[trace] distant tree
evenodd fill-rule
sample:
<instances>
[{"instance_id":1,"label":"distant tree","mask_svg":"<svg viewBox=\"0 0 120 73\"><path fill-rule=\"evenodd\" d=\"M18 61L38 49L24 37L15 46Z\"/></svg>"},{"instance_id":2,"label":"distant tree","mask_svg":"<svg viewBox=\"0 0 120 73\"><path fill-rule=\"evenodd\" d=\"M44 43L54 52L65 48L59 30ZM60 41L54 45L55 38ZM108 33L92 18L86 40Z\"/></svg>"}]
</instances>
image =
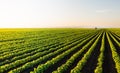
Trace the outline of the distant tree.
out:
<instances>
[{"instance_id":1,"label":"distant tree","mask_svg":"<svg viewBox=\"0 0 120 73\"><path fill-rule=\"evenodd\" d=\"M97 27L94 28L97 29Z\"/></svg>"}]
</instances>

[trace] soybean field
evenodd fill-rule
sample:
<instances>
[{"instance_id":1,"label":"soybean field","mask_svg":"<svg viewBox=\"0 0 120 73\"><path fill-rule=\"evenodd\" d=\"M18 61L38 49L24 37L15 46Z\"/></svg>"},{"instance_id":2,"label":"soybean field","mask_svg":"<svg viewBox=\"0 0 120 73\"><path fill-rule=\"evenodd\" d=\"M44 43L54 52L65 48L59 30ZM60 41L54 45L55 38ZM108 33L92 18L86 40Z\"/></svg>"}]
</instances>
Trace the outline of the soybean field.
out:
<instances>
[{"instance_id":1,"label":"soybean field","mask_svg":"<svg viewBox=\"0 0 120 73\"><path fill-rule=\"evenodd\" d=\"M30 29L0 29L0 73L120 73L120 30L119 28L109 29L98 29L68 28L39 28L34 29L36 28Z\"/></svg>"}]
</instances>

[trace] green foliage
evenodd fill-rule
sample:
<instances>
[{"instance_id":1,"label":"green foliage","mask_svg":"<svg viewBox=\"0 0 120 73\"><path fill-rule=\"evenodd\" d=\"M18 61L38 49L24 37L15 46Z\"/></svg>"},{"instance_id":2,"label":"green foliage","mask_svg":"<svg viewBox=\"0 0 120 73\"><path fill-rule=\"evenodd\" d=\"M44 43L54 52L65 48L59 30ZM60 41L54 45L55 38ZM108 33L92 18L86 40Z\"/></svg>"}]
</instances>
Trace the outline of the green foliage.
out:
<instances>
[{"instance_id":1,"label":"green foliage","mask_svg":"<svg viewBox=\"0 0 120 73\"><path fill-rule=\"evenodd\" d=\"M100 54L98 58L98 61L96 69L93 71L96 73L103 73L103 68L102 68L104 56L105 44L105 32L103 35L101 45L102 43L100 50Z\"/></svg>"},{"instance_id":2,"label":"green foliage","mask_svg":"<svg viewBox=\"0 0 120 73\"><path fill-rule=\"evenodd\" d=\"M116 49L111 40L107 32L107 37L109 42L112 53L112 56L115 63L116 68L118 73L120 73L120 57L116 51Z\"/></svg>"},{"instance_id":3,"label":"green foliage","mask_svg":"<svg viewBox=\"0 0 120 73\"><path fill-rule=\"evenodd\" d=\"M58 68L57 70L52 72L53 73L61 73L65 72L68 68L69 70L69 68L74 62L82 53L83 52L89 47L87 46L90 46L96 38L97 37L99 36L97 36L94 38L93 37L93 36L83 41L87 41L90 40L89 43L88 42L85 46L72 56L70 57L72 58L68 59L66 63L59 67ZM92 37L93 39L91 39Z\"/></svg>"},{"instance_id":4,"label":"green foliage","mask_svg":"<svg viewBox=\"0 0 120 73\"><path fill-rule=\"evenodd\" d=\"M100 29L96 30L92 29L75 29L71 28L67 29L47 29L43 28L45 29L0 29L0 73L25 73L26 70L29 70L30 73L44 73L47 69L51 68L56 65L67 56L71 56L67 61L55 70L53 73L62 73L68 70L70 66L72 66L77 58L88 48L90 49L87 52L77 64L77 65L73 70L72 68L71 73L81 73L81 71L92 54L93 51L100 38L102 37L102 43L100 50L100 54L98 58L98 63L96 69L93 71L96 73L102 73L102 67L104 56L104 51L105 37L104 39L105 34L103 34L103 38L102 35L102 33L106 32L107 33L107 37L109 41L110 47L112 51L112 58L114 59L116 68L118 73L120 73L120 59L118 53L116 52L116 48L111 40L112 39L116 42L119 47L120 45L120 44L118 40L116 39L120 39L120 35L119 30L113 30L109 31L104 29ZM76 53L73 51L75 51L78 50ZM74 53L74 54L71 55L71 53ZM88 46L93 45L90 47ZM80 48L78 47L83 46ZM33 70L34 68L34 71L30 71Z\"/></svg>"},{"instance_id":5,"label":"green foliage","mask_svg":"<svg viewBox=\"0 0 120 73\"><path fill-rule=\"evenodd\" d=\"M95 48L96 44L97 44L101 36L101 33L99 36L90 48L80 61L78 62L77 66L72 69L71 72L71 73L80 72L81 72L82 69L85 64L92 53L92 52Z\"/></svg>"}]
</instances>

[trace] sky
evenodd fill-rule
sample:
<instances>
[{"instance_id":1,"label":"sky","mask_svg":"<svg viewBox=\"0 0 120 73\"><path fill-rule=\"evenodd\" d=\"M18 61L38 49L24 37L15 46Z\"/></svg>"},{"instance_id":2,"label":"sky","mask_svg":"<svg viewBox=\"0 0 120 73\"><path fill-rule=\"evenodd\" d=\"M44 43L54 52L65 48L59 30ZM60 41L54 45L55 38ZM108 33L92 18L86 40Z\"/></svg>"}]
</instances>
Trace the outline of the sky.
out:
<instances>
[{"instance_id":1,"label":"sky","mask_svg":"<svg viewBox=\"0 0 120 73\"><path fill-rule=\"evenodd\" d=\"M58 27L82 28L92 28L96 27L101 28L114 28L119 27L120 29L120 0L0 0L0 28L38 28L56 27L60 28Z\"/></svg>"}]
</instances>

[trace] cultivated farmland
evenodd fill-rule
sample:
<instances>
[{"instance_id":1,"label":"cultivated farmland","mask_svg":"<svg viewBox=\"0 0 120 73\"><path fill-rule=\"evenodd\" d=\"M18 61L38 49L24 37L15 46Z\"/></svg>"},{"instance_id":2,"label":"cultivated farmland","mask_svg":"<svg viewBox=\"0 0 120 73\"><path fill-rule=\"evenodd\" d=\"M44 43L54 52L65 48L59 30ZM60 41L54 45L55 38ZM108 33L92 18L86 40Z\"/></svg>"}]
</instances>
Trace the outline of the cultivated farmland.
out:
<instances>
[{"instance_id":1,"label":"cultivated farmland","mask_svg":"<svg viewBox=\"0 0 120 73\"><path fill-rule=\"evenodd\" d=\"M76 29L70 28L72 29L66 29L62 28L64 29L0 29L0 73L120 73L120 29Z\"/></svg>"}]
</instances>

